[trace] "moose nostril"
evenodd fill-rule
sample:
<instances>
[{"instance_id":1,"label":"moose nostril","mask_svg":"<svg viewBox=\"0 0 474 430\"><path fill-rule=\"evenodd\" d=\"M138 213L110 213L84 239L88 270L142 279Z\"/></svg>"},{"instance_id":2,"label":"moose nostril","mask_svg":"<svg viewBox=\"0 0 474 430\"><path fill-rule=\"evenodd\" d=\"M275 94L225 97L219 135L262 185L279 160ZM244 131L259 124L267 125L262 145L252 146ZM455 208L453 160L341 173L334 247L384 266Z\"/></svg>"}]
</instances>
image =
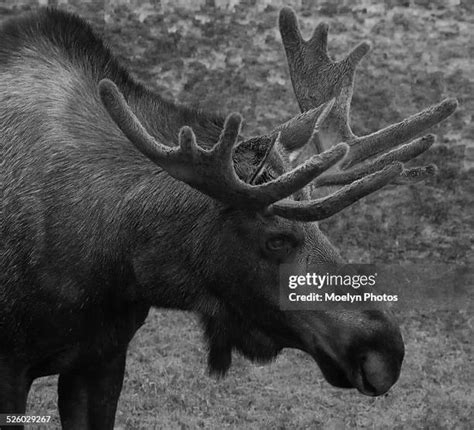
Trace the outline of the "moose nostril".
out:
<instances>
[{"instance_id":1,"label":"moose nostril","mask_svg":"<svg viewBox=\"0 0 474 430\"><path fill-rule=\"evenodd\" d=\"M388 391L398 378L400 366L393 366L390 359L377 352L365 353L360 362L360 383L359 390L365 394L373 396L383 394Z\"/></svg>"}]
</instances>

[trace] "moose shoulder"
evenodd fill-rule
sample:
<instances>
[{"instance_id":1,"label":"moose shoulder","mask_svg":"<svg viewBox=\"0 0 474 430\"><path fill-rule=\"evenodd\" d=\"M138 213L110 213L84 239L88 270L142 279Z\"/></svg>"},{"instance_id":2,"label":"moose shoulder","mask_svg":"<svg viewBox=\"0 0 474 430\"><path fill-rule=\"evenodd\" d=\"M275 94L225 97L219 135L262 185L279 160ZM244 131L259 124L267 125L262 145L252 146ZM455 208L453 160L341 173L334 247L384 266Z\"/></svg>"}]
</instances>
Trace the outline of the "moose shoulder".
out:
<instances>
[{"instance_id":1,"label":"moose shoulder","mask_svg":"<svg viewBox=\"0 0 474 430\"><path fill-rule=\"evenodd\" d=\"M5 22L0 29L0 120L2 202L0 312L0 413L24 413L29 389L34 378L59 373L59 410L63 428L112 429L122 383L128 342L143 323L151 306L193 310L201 316L209 348L209 366L212 372L226 373L234 350L253 360L270 360L286 347L302 349L315 358L327 381L338 387L353 387L370 396L384 394L398 379L404 351L400 330L386 310L339 312L289 312L278 309L278 265L290 262L340 262L339 255L315 224L390 182L412 182L434 173L434 166L405 169L402 164L430 148L434 139L430 135L407 142L454 112L457 103L450 99L372 135L359 137L351 132L348 121L355 66L369 49L367 44L358 45L342 62L332 62L327 55L327 25L319 24L309 42L302 38L292 9L280 11L280 29L288 58L291 78L302 113L267 135L244 139L240 134L241 117L236 113L223 117L167 102L132 78L86 22L76 16L51 8ZM320 199L310 199L307 184L311 184ZM322 192L335 184L344 186L334 193Z\"/></svg>"}]
</instances>

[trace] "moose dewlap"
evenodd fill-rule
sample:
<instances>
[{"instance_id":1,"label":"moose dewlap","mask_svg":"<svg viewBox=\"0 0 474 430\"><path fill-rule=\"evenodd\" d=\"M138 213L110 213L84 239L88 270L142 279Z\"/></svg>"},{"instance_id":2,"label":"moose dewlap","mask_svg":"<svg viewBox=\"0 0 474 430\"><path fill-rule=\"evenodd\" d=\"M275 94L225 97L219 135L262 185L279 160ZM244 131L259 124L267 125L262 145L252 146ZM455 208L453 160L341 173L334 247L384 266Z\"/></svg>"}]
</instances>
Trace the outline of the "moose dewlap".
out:
<instances>
[{"instance_id":1,"label":"moose dewlap","mask_svg":"<svg viewBox=\"0 0 474 430\"><path fill-rule=\"evenodd\" d=\"M319 24L310 40L302 39L293 10L285 8L280 12L280 29L289 64L291 79L302 112L266 135L246 139L240 135L241 115L232 112L227 118L167 102L130 76L86 22L74 15L49 8L5 22L0 28L0 123L2 203L0 298L0 413L23 413L32 380L45 375L59 374L59 411L63 428L112 429L123 378L127 345L144 321L151 306L189 310L200 314L209 348L209 369L224 374L230 366L233 350L253 360L270 360L286 347L301 349L312 355L329 383L339 387L352 387L369 396L382 395L397 381L405 349L397 323L383 307L363 311L331 312L282 311L278 305L278 280L280 264L340 262L338 253L313 222L332 215L387 184L414 182L436 172L434 165L407 169L402 164L427 150L433 143L433 135L412 139L451 114L456 109L456 100L444 101L401 122L366 136L354 136L348 123L355 68L370 47L366 42L356 47L343 61L333 62L327 54L327 24ZM318 199L310 199L309 183Z\"/></svg>"}]
</instances>

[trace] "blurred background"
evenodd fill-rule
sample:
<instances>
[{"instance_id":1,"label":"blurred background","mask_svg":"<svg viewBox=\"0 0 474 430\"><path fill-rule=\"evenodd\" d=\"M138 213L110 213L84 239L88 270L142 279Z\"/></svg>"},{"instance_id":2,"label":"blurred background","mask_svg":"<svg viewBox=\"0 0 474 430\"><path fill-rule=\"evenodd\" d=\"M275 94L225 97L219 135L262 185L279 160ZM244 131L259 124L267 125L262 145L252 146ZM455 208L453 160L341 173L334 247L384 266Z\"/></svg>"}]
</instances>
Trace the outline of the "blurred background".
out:
<instances>
[{"instance_id":1,"label":"blurred background","mask_svg":"<svg viewBox=\"0 0 474 430\"><path fill-rule=\"evenodd\" d=\"M352 104L351 125L356 134L365 134L402 119L447 97L456 97L461 105L453 115L429 131L437 135L437 145L413 164L437 163L440 175L419 185L388 187L320 224L322 229L340 249L344 257L351 262L473 264L473 249L474 85L474 2L470 0L343 0L339 1L265 0L163 0L47 1L0 0L0 21L40 6L54 6L74 12L91 22L124 65L138 79L167 98L201 108L226 113L239 110L245 118L244 136L266 133L298 112L277 27L278 10L285 5L295 7L304 36L308 37L319 21L330 23L329 52L337 60L362 40L371 40L373 48L358 67ZM205 428L282 429L404 428L457 429L472 428L474 400L474 316L466 311L397 310L407 346L406 360L399 383L384 397L373 399L328 386L311 358L293 350L283 353L273 365L257 366L237 356L228 377L218 381L206 375L206 352L197 320L190 313L154 310L132 343L129 354L127 373L116 422L117 429ZM29 411L57 416L55 377L37 380L30 395Z\"/></svg>"}]
</instances>

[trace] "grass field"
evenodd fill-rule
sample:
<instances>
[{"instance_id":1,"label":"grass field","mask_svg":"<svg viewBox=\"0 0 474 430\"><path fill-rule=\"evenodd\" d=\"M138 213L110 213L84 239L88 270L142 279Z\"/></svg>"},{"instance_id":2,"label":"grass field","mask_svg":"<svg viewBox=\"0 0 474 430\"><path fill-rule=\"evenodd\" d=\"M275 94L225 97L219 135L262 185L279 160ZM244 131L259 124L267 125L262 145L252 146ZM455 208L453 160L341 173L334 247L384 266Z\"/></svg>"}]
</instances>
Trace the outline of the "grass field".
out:
<instances>
[{"instance_id":1,"label":"grass field","mask_svg":"<svg viewBox=\"0 0 474 430\"><path fill-rule=\"evenodd\" d=\"M358 0L351 2L240 1L234 9L205 7L205 2L163 2L163 9L147 1L65 2L61 5L91 20L135 76L167 97L204 108L241 112L245 118L247 135L265 132L295 114L297 110L276 25L278 9L283 4L295 5L306 36L321 19L331 24L329 44L332 53L337 59L360 41L369 39L374 49L362 63L357 76L353 103L352 122L355 133L366 133L401 119L450 95L458 98L461 106L455 114L432 130L439 143L419 161L436 163L440 168L440 175L418 186L391 187L358 203L322 224L322 228L350 262L393 262L473 264L473 188L472 173L474 138L474 6L470 0L451 1L393 0L382 2ZM326 383L313 359L297 351L286 351L272 364L260 367L236 356L229 375L220 381L206 375L206 352L197 320L192 314L154 310L130 346L126 378L116 421L117 429L347 429L474 429L474 320L471 306L469 310L399 309L398 314L406 344L406 357L399 383L385 396L370 399L352 391L337 390ZM57 424L56 377L36 380L29 398L29 411L53 415ZM5 0L0 6L0 20L35 6L31 2Z\"/></svg>"}]
</instances>

